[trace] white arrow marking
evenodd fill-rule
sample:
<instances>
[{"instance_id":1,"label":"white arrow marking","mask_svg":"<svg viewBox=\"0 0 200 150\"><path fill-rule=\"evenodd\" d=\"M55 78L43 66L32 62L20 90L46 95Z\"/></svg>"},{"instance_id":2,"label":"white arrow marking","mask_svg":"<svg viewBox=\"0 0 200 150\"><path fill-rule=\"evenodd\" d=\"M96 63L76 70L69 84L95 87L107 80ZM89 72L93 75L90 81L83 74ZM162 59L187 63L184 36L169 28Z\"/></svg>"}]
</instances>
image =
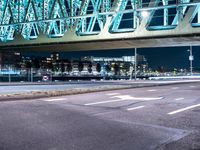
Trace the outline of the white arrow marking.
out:
<instances>
[{"instance_id":1,"label":"white arrow marking","mask_svg":"<svg viewBox=\"0 0 200 150\"><path fill-rule=\"evenodd\" d=\"M102 104L116 102L124 101L133 100L144 100L148 101L153 100L159 100L164 98L162 97L154 97L156 98L150 97L139 98L137 97L133 97L129 95L123 95L119 96L114 96L110 98L120 98L116 100L114 100L102 101L98 102L83 104L87 106L92 105Z\"/></svg>"}]
</instances>

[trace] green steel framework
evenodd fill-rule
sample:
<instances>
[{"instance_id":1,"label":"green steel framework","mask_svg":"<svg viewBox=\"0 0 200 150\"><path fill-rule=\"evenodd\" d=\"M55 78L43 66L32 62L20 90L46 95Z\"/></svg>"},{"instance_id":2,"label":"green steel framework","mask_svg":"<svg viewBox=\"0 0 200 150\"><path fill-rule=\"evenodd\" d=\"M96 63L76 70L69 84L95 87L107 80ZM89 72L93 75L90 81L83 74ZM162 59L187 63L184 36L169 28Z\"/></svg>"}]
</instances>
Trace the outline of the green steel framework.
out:
<instances>
[{"instance_id":1,"label":"green steel framework","mask_svg":"<svg viewBox=\"0 0 200 150\"><path fill-rule=\"evenodd\" d=\"M90 36L97 35L102 32L109 19L109 25L107 25L107 31L112 34L119 33L134 32L140 25L144 12L148 14L147 23L145 28L149 30L171 30L175 28L184 17L190 7L195 7L190 21L191 26L196 27L200 27L200 2L193 0L0 0L0 40L3 42L13 41L16 35L21 35L26 40L35 40L41 33L46 35L49 38L57 38L62 37L67 32L72 32L78 36Z\"/></svg>"}]
</instances>

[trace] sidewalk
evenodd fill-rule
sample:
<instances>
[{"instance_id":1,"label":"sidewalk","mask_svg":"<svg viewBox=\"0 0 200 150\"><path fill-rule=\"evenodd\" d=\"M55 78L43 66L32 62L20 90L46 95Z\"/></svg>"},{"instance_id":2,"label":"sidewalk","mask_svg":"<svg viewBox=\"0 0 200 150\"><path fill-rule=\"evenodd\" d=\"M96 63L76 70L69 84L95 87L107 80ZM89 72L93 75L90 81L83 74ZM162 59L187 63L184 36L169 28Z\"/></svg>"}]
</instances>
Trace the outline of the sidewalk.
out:
<instances>
[{"instance_id":1,"label":"sidewalk","mask_svg":"<svg viewBox=\"0 0 200 150\"><path fill-rule=\"evenodd\" d=\"M136 88L149 87L158 86L162 86L176 84L180 84L193 83L200 82L200 80L186 80L166 81L158 81L140 80L136 81L132 80L127 80L121 81L117 80L115 81L86 81L74 82L76 81L70 82L55 82L47 83L49 82L39 83L13 83L0 83L0 86L21 86L32 85L30 86L39 85L65 85L69 85L74 84L78 86L81 85L84 87L78 88L70 87L66 89L58 90L54 90L36 91L22 92L10 94L0 94L0 101L19 100L23 100L40 98L58 96L70 95L87 93L92 92L97 92L115 90L125 89ZM90 86L85 87L83 85L85 84L95 84L95 86Z\"/></svg>"}]
</instances>

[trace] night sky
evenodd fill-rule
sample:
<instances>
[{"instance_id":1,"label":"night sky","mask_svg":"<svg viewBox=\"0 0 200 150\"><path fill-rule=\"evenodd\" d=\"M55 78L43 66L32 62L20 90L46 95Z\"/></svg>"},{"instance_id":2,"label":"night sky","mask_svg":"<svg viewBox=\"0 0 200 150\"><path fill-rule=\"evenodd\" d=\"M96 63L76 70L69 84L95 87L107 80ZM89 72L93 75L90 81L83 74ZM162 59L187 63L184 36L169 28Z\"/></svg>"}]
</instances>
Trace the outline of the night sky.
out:
<instances>
[{"instance_id":1,"label":"night sky","mask_svg":"<svg viewBox=\"0 0 200 150\"><path fill-rule=\"evenodd\" d=\"M143 55L146 57L148 63L150 68L156 69L160 66L162 66L167 69L179 68L178 69L184 68L188 69L189 67L189 52L187 51L190 47L170 47L168 48L154 48L138 49L138 54ZM109 50L89 51L83 51L65 52L61 52L60 54L61 58L79 58L85 56L105 57L114 57L129 56L134 55L134 49L119 49L117 50ZM200 47L193 47L193 53L194 57L193 66L195 68L200 68ZM25 53L25 55L47 56L51 55L50 54L50 53L45 52L41 53L34 52L36 53L32 53L28 52L30 53Z\"/></svg>"}]
</instances>

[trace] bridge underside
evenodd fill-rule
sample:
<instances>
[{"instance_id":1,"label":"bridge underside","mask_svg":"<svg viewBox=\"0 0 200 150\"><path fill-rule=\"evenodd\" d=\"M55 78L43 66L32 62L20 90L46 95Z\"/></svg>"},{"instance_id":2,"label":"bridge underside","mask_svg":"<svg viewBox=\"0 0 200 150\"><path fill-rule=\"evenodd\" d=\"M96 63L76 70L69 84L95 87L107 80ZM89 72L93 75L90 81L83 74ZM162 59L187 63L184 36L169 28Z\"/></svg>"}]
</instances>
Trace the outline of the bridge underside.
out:
<instances>
[{"instance_id":1,"label":"bridge underside","mask_svg":"<svg viewBox=\"0 0 200 150\"><path fill-rule=\"evenodd\" d=\"M140 48L167 47L188 46L192 45L195 46L199 46L200 44L200 36L192 36L182 37L178 36L180 37L159 38L161 37L156 38L140 39L124 39L100 41L89 41L72 43L70 42L64 43L66 42L58 43L46 43L42 44L22 45L17 45L1 47L1 50L8 50L37 51L75 51L96 50L116 49L133 48Z\"/></svg>"},{"instance_id":2,"label":"bridge underside","mask_svg":"<svg viewBox=\"0 0 200 150\"><path fill-rule=\"evenodd\" d=\"M44 51L77 50L94 50L111 49L132 48L136 47L140 48L149 47L189 46L190 45L200 45L200 4L199 0L0 0L0 49L21 50L40 50Z\"/></svg>"}]
</instances>

